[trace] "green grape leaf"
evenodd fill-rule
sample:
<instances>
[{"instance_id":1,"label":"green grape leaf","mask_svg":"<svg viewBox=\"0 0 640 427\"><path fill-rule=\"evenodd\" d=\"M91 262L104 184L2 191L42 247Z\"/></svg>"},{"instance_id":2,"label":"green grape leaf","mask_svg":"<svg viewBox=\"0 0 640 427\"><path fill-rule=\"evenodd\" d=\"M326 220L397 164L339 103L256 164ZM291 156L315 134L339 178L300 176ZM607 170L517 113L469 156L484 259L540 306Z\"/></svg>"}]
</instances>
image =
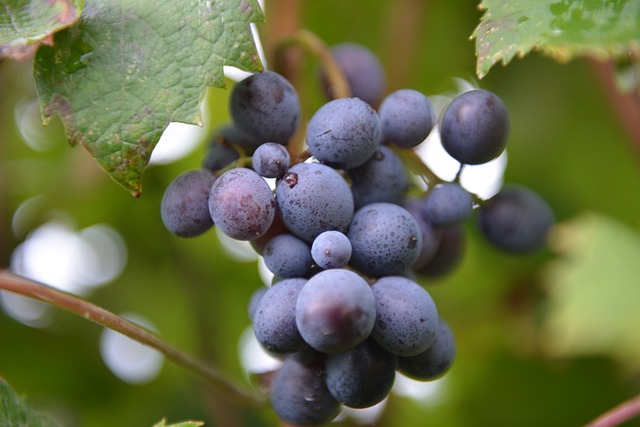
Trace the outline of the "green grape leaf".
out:
<instances>
[{"instance_id":1,"label":"green grape leaf","mask_svg":"<svg viewBox=\"0 0 640 427\"><path fill-rule=\"evenodd\" d=\"M544 335L548 349L555 355L579 355L594 354L614 356L620 360L631 362L640 368L640 335L637 328L640 323L640 311L637 306L640 299L640 232L605 216L593 214L585 214L567 223L559 225L551 240L553 246L559 250L561 256L550 264L544 275L550 301L544 323Z\"/></svg>"},{"instance_id":2,"label":"green grape leaf","mask_svg":"<svg viewBox=\"0 0 640 427\"><path fill-rule=\"evenodd\" d=\"M483 0L480 7L486 11L471 37L476 39L477 73L480 78L484 77L493 65L499 61L505 65L517 55L522 57L535 49L561 62L565 62L576 56L589 56L601 59L615 58L626 59L640 59L640 0Z\"/></svg>"},{"instance_id":3,"label":"green grape leaf","mask_svg":"<svg viewBox=\"0 0 640 427\"><path fill-rule=\"evenodd\" d=\"M75 23L79 19L85 0L0 0L3 12L0 16L0 58L8 58L16 60L25 60L31 57L42 44L52 45L53 41L53 34Z\"/></svg>"},{"instance_id":4,"label":"green grape leaf","mask_svg":"<svg viewBox=\"0 0 640 427\"><path fill-rule=\"evenodd\" d=\"M208 86L224 87L223 65L233 66L249 71L261 71L262 67L248 23L264 20L256 0L217 0L205 1L145 0L126 2L111 0L95 0L87 3L77 24L55 34L53 47L42 46L35 56L34 75L44 124L56 113L62 118L67 137L72 145L79 143L88 150L100 166L118 183L138 197L141 190L141 175L160 136L171 121L202 125L199 105Z\"/></svg>"},{"instance_id":5,"label":"green grape leaf","mask_svg":"<svg viewBox=\"0 0 640 427\"><path fill-rule=\"evenodd\" d=\"M199 427L204 425L204 423L199 421L186 421L180 422L173 424L166 424L166 420L163 418L160 422L156 423L153 427Z\"/></svg>"},{"instance_id":6,"label":"green grape leaf","mask_svg":"<svg viewBox=\"0 0 640 427\"><path fill-rule=\"evenodd\" d=\"M36 427L57 427L58 425L50 418L31 409L19 395L0 377L0 426L7 427L19 427L23 426Z\"/></svg>"}]
</instances>

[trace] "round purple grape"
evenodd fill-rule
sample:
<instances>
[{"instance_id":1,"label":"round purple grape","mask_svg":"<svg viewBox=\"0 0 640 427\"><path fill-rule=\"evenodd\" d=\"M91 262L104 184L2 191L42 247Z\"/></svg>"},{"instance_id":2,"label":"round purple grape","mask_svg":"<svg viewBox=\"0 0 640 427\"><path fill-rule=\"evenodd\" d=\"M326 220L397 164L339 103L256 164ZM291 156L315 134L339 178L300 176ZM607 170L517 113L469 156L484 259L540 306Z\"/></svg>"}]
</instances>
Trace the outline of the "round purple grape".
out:
<instances>
[{"instance_id":1,"label":"round purple grape","mask_svg":"<svg viewBox=\"0 0 640 427\"><path fill-rule=\"evenodd\" d=\"M265 71L261 73L256 73L235 84L231 92L229 100L230 113L237 129L256 142L256 146L264 142L274 142L285 145L293 135L298 127L300 120L300 106L298 96L293 86L282 76L272 71Z\"/></svg>"},{"instance_id":2,"label":"round purple grape","mask_svg":"<svg viewBox=\"0 0 640 427\"><path fill-rule=\"evenodd\" d=\"M236 168L223 173L215 182L211 188L208 202L210 215L216 225L223 233L237 240L253 240L263 235L269 229L275 216L276 206L272 191L262 177L252 170L247 168Z\"/></svg>"},{"instance_id":3,"label":"round purple grape","mask_svg":"<svg viewBox=\"0 0 640 427\"><path fill-rule=\"evenodd\" d=\"M411 148L417 146L426 139L436 122L436 112L429 99L421 92L411 89L400 89L391 93L384 98L378 110L382 126L383 143L396 145L403 148Z\"/></svg>"},{"instance_id":4,"label":"round purple grape","mask_svg":"<svg viewBox=\"0 0 640 427\"><path fill-rule=\"evenodd\" d=\"M391 203L373 203L364 206L355 213L347 234L352 246L352 257L350 263L362 273L374 277L405 274L419 257L422 246L422 238L420 229L415 219L406 209Z\"/></svg>"},{"instance_id":5,"label":"round purple grape","mask_svg":"<svg viewBox=\"0 0 640 427\"><path fill-rule=\"evenodd\" d=\"M377 113L370 105L358 98L341 98L329 102L322 106L311 118L308 124L306 138L310 153L321 162L337 169L348 169L356 167L364 163L374 154L380 143L381 137L381 131L380 120Z\"/></svg>"},{"instance_id":6,"label":"round purple grape","mask_svg":"<svg viewBox=\"0 0 640 427\"><path fill-rule=\"evenodd\" d=\"M306 275L310 269L312 264L312 258L309 246L306 242L295 236L289 233L285 233L276 236L269 241L265 246L263 250L263 256L265 264L270 271L275 275L283 278L296 277L302 277Z\"/></svg>"},{"instance_id":7,"label":"round purple grape","mask_svg":"<svg viewBox=\"0 0 640 427\"><path fill-rule=\"evenodd\" d=\"M349 186L343 177L331 167L317 163L298 163L290 168L278 183L276 190L276 198L282 221L291 232L306 241L311 242L321 233L328 230L346 231L353 217L354 209L353 197Z\"/></svg>"},{"instance_id":8,"label":"round purple grape","mask_svg":"<svg viewBox=\"0 0 640 427\"><path fill-rule=\"evenodd\" d=\"M345 234L334 230L330 230L322 233L314 239L311 249L311 254L313 259L320 268L327 269L344 267L350 261L352 250L351 243Z\"/></svg>"},{"instance_id":9,"label":"round purple grape","mask_svg":"<svg viewBox=\"0 0 640 427\"><path fill-rule=\"evenodd\" d=\"M203 169L197 169L184 172L175 178L166 188L161 201L161 216L163 223L168 230L180 237L193 237L203 233L213 226L213 220L209 214L208 203L209 191L217 178L209 170Z\"/></svg>"},{"instance_id":10,"label":"round purple grape","mask_svg":"<svg viewBox=\"0 0 640 427\"><path fill-rule=\"evenodd\" d=\"M444 148L450 155L461 163L474 165L488 162L499 156L505 149L510 128L510 123L507 109L503 101L495 94L487 90L477 89L460 94L452 100L443 114L439 129L442 144Z\"/></svg>"},{"instance_id":11,"label":"round purple grape","mask_svg":"<svg viewBox=\"0 0 640 427\"><path fill-rule=\"evenodd\" d=\"M303 288L298 298L296 309L296 320L299 331L306 342L315 349L324 353L339 353L353 348L365 341L371 332L376 316L376 303L370 287L364 279L352 271L341 269L330 269L321 272L311 277Z\"/></svg>"},{"instance_id":12,"label":"round purple grape","mask_svg":"<svg viewBox=\"0 0 640 427\"><path fill-rule=\"evenodd\" d=\"M298 331L295 314L298 295L305 284L307 279L297 278L289 278L278 282L266 290L256 305L253 317L253 327L256 338L266 350L276 353L288 353L305 349L307 345Z\"/></svg>"},{"instance_id":13,"label":"round purple grape","mask_svg":"<svg viewBox=\"0 0 640 427\"><path fill-rule=\"evenodd\" d=\"M376 322L371 335L382 348L398 356L414 356L424 351L432 344L435 339L438 327L438 313L435 303L427 291L415 282L407 278L399 276L389 276L378 279L371 287L376 301Z\"/></svg>"}]
</instances>

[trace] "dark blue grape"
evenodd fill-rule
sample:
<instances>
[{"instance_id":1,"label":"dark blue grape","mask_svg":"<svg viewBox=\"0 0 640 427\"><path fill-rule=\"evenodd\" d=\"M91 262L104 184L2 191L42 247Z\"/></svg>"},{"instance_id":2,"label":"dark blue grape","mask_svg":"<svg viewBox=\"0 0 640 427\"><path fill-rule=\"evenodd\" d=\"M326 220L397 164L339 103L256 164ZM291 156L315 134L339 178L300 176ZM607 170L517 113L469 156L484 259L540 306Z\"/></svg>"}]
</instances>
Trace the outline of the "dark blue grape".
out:
<instances>
[{"instance_id":1,"label":"dark blue grape","mask_svg":"<svg viewBox=\"0 0 640 427\"><path fill-rule=\"evenodd\" d=\"M530 252L540 249L545 245L548 234L555 221L553 212L545 200L532 190L521 186L512 186L504 188L497 194L481 206L478 213L478 223L481 231L486 238L499 249L513 253L521 253Z\"/></svg>"},{"instance_id":2,"label":"dark blue grape","mask_svg":"<svg viewBox=\"0 0 640 427\"><path fill-rule=\"evenodd\" d=\"M310 269L312 264L312 258L309 246L306 242L295 236L289 233L285 233L276 236L267 243L263 250L263 256L265 264L270 271L275 275L284 278L305 276Z\"/></svg>"},{"instance_id":3,"label":"dark blue grape","mask_svg":"<svg viewBox=\"0 0 640 427\"><path fill-rule=\"evenodd\" d=\"M325 366L327 386L332 395L339 401L352 408L364 408L372 406L382 401L389 393L395 380L396 358L378 345L373 340L369 339L353 349L342 353L328 355Z\"/></svg>"},{"instance_id":4,"label":"dark blue grape","mask_svg":"<svg viewBox=\"0 0 640 427\"><path fill-rule=\"evenodd\" d=\"M358 98L341 98L329 102L322 106L311 118L308 124L306 138L310 153L321 162L335 168L348 169L356 167L364 163L374 154L380 143L381 135L380 121L377 113L370 105Z\"/></svg>"},{"instance_id":5,"label":"dark blue grape","mask_svg":"<svg viewBox=\"0 0 640 427\"><path fill-rule=\"evenodd\" d=\"M262 177L252 170L247 168L236 168L226 172L219 177L211 188L209 199L209 210L211 217L218 228L227 235L237 240L252 240L264 235L271 225L275 216L276 206L272 191Z\"/></svg>"},{"instance_id":6,"label":"dark blue grape","mask_svg":"<svg viewBox=\"0 0 640 427\"><path fill-rule=\"evenodd\" d=\"M378 110L382 126L383 143L396 145L405 148L412 148L423 142L428 136L436 122L436 112L430 100L421 92L411 89L401 89L391 93L384 98Z\"/></svg>"},{"instance_id":7,"label":"dark blue grape","mask_svg":"<svg viewBox=\"0 0 640 427\"><path fill-rule=\"evenodd\" d=\"M274 377L271 385L270 394L271 405L280 419L286 423L297 426L316 426L328 423L337 416L341 408L341 404L334 398L326 387L322 364L314 362L308 363L301 363L294 356L286 359L281 367Z\"/></svg>"},{"instance_id":8,"label":"dark blue grape","mask_svg":"<svg viewBox=\"0 0 640 427\"><path fill-rule=\"evenodd\" d=\"M276 190L276 198L283 222L290 231L306 241L311 242L321 233L328 230L346 231L353 216L354 209L353 198L350 188L344 178L337 172L328 166L317 163L299 163L290 168L278 183Z\"/></svg>"},{"instance_id":9,"label":"dark blue grape","mask_svg":"<svg viewBox=\"0 0 640 427\"><path fill-rule=\"evenodd\" d=\"M281 178L289 167L290 161L290 156L286 148L279 144L267 142L259 146L255 151L252 158L252 166L255 171L263 177L272 178Z\"/></svg>"},{"instance_id":10,"label":"dark blue grape","mask_svg":"<svg viewBox=\"0 0 640 427\"><path fill-rule=\"evenodd\" d=\"M416 380L423 381L430 381L440 378L448 372L454 361L456 353L456 346L453 334L449 326L444 321L440 320L437 330L437 334L435 340L429 348L420 354L410 357L398 357L398 370L407 376Z\"/></svg>"},{"instance_id":11,"label":"dark blue grape","mask_svg":"<svg viewBox=\"0 0 640 427\"><path fill-rule=\"evenodd\" d=\"M375 319L375 300L370 287L364 279L352 271L340 269L330 269L321 272L311 277L303 288L298 298L296 310L296 319L298 328L305 341L312 347L320 352L329 353L342 352L353 348L364 341L370 335Z\"/></svg>"},{"instance_id":12,"label":"dark blue grape","mask_svg":"<svg viewBox=\"0 0 640 427\"><path fill-rule=\"evenodd\" d=\"M392 150L385 146L380 146L369 160L362 165L348 171L352 182L352 190L356 209L357 209L367 204L379 202L398 202L406 191L409 183L407 174L401 160Z\"/></svg>"},{"instance_id":13,"label":"dark blue grape","mask_svg":"<svg viewBox=\"0 0 640 427\"><path fill-rule=\"evenodd\" d=\"M249 302L247 311L250 319L253 323L253 321L257 307L260 301L264 295L268 288L263 286L255 290L251 296Z\"/></svg>"},{"instance_id":14,"label":"dark blue grape","mask_svg":"<svg viewBox=\"0 0 640 427\"><path fill-rule=\"evenodd\" d=\"M405 209L397 205L389 203L375 203L363 206L355 213L347 234L352 246L352 253L351 264L363 274L376 277L380 276L404 274L419 257L422 246L422 236L418 225L412 215Z\"/></svg>"},{"instance_id":15,"label":"dark blue grape","mask_svg":"<svg viewBox=\"0 0 640 427\"><path fill-rule=\"evenodd\" d=\"M350 88L352 97L358 97L373 106L377 106L384 95L386 88L386 76L382 64L377 56L369 49L361 44L349 42L334 45L331 49L333 56L344 75ZM329 86L326 75L322 74L322 82L329 98L334 98L333 89Z\"/></svg>"},{"instance_id":16,"label":"dark blue grape","mask_svg":"<svg viewBox=\"0 0 640 427\"><path fill-rule=\"evenodd\" d=\"M458 225L437 230L438 236L438 245L435 253L425 265L416 267L415 271L421 275L430 278L438 278L450 273L461 263L466 249L466 236L464 227Z\"/></svg>"},{"instance_id":17,"label":"dark blue grape","mask_svg":"<svg viewBox=\"0 0 640 427\"><path fill-rule=\"evenodd\" d=\"M216 179L210 171L203 169L185 171L175 178L166 188L161 203L161 218L166 228L179 237L193 237L203 233L214 225L208 209L208 199L210 190Z\"/></svg>"},{"instance_id":18,"label":"dark blue grape","mask_svg":"<svg viewBox=\"0 0 640 427\"><path fill-rule=\"evenodd\" d=\"M290 278L279 281L271 287L263 294L256 307L253 318L253 327L256 338L266 350L276 353L289 353L304 349L307 345L298 331L295 313L298 296L307 279L297 278Z\"/></svg>"},{"instance_id":19,"label":"dark blue grape","mask_svg":"<svg viewBox=\"0 0 640 427\"><path fill-rule=\"evenodd\" d=\"M217 128L213 133L211 141L211 146L216 144L231 148L238 154L238 150L242 152L246 155L251 155L261 142L251 139L239 131L233 123L226 123ZM223 168L231 163L234 159L220 167L219 166L232 156L227 150L223 153L207 153L204 160L205 164L210 165L205 167L211 170L214 166L218 170Z\"/></svg>"},{"instance_id":20,"label":"dark blue grape","mask_svg":"<svg viewBox=\"0 0 640 427\"><path fill-rule=\"evenodd\" d=\"M400 356L413 356L426 350L434 341L438 327L438 313L435 303L427 291L412 280L399 276L389 276L378 279L371 287L376 301L376 322L371 335L381 347L393 354Z\"/></svg>"},{"instance_id":21,"label":"dark blue grape","mask_svg":"<svg viewBox=\"0 0 640 427\"><path fill-rule=\"evenodd\" d=\"M264 248L268 242L276 236L280 234L289 233L289 231L284 224L279 214L277 212L273 221L267 232L258 238L250 241L251 246L257 254L262 255Z\"/></svg>"},{"instance_id":22,"label":"dark blue grape","mask_svg":"<svg viewBox=\"0 0 640 427\"><path fill-rule=\"evenodd\" d=\"M232 89L229 102L231 116L236 127L244 134L259 144L263 142L273 142L281 144L286 144L298 127L300 119L300 106L298 96L292 85L283 76L271 71L267 71L260 73L256 73L237 83Z\"/></svg>"},{"instance_id":23,"label":"dark blue grape","mask_svg":"<svg viewBox=\"0 0 640 427\"><path fill-rule=\"evenodd\" d=\"M351 243L345 234L334 230L330 230L322 233L315 238L312 244L311 253L313 259L320 268L327 269L344 267L349 261L351 257L352 251Z\"/></svg>"},{"instance_id":24,"label":"dark blue grape","mask_svg":"<svg viewBox=\"0 0 640 427\"><path fill-rule=\"evenodd\" d=\"M434 227L444 227L460 223L470 218L473 213L473 199L470 193L456 183L444 183L437 186L428 193L422 206L426 217Z\"/></svg>"},{"instance_id":25,"label":"dark blue grape","mask_svg":"<svg viewBox=\"0 0 640 427\"><path fill-rule=\"evenodd\" d=\"M414 218L419 227L422 238L422 243L419 256L411 268L415 271L425 266L434 256L438 248L440 241L440 236L439 234L425 217L422 207L422 199L411 198L403 201L402 205Z\"/></svg>"},{"instance_id":26,"label":"dark blue grape","mask_svg":"<svg viewBox=\"0 0 640 427\"><path fill-rule=\"evenodd\" d=\"M477 89L460 94L452 100L443 114L440 126L440 136L443 147L452 157L464 164L481 164L492 160L500 155L506 146L510 127L510 122L506 106L498 96L487 90Z\"/></svg>"},{"instance_id":27,"label":"dark blue grape","mask_svg":"<svg viewBox=\"0 0 640 427\"><path fill-rule=\"evenodd\" d=\"M214 143L208 149L203 162L203 168L207 169L213 172L216 172L231 164L239 158L238 152L231 146Z\"/></svg>"}]
</instances>

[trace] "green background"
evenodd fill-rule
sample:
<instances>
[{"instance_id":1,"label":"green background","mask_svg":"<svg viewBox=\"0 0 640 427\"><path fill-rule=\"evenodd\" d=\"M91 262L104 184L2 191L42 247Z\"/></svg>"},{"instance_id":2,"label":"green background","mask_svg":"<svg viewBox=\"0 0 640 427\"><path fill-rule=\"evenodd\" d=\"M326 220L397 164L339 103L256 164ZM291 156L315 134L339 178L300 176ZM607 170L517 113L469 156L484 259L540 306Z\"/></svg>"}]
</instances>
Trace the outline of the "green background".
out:
<instances>
[{"instance_id":1,"label":"green background","mask_svg":"<svg viewBox=\"0 0 640 427\"><path fill-rule=\"evenodd\" d=\"M164 229L159 213L160 198L169 182L180 172L199 166L205 149L205 140L191 155L171 165L153 166L144 173L142 198L136 200L110 180L81 147L69 148L57 118L44 130L53 143L48 151L36 152L22 142L16 124L16 106L36 96L29 63L0 62L0 266L8 267L13 249L24 239L11 231L11 219L16 208L28 198L40 194L47 196L40 215L32 218L32 228L45 222L49 211L67 211L80 229L101 222L115 227L125 239L129 255L125 271L114 282L90 294L90 300L114 312L134 311L153 321L165 341L214 363L239 381L245 381L238 359L238 338L249 322L245 309L251 293L261 284L255 265L235 262L225 254L212 231L190 240L177 239ZM378 426L580 426L620 402L640 392L640 363L623 354L638 354L638 348L590 350L588 343L559 350L549 343L558 324L548 321L555 302L553 289L584 266L584 259L572 252L550 251L523 258L500 253L483 241L472 222L468 224L468 250L460 268L444 279L425 283L458 340L458 356L437 400L418 401L393 395ZM585 287L593 285L607 308L596 315L616 314L618 292L611 282L640 286L638 232L640 224L640 117L625 123L617 106L625 98L606 85L601 73L606 66L583 58L560 64L533 53L504 67L496 65L478 85L499 95L509 108L512 124L505 181L523 183L542 193L570 234L585 234L575 219L589 213L619 226L633 239L621 256L630 261L614 268L602 262L602 275L581 276ZM51 327L43 329L28 328L0 312L0 374L35 407L51 414L68 426L150 426L165 416L170 422L185 419L205 420L207 426L275 426L279 424L270 410L254 411L225 406L184 370L166 361L159 377L148 384L134 386L118 380L102 362L98 346L100 327L59 311ZM309 28L329 44L347 41L363 43L379 55L389 76L388 89L413 88L432 96L455 88L454 78L475 79L475 44L469 38L482 15L473 1L273 1L266 4L267 23L258 25L269 56L278 38L300 27ZM295 80L307 119L324 101L316 79L316 60L302 53ZM208 129L227 121L227 90L213 89L208 98L211 116L205 119ZM602 228L597 244L583 238L582 243L617 258L617 235ZM603 321L614 337L617 323ZM567 275L554 274L550 267L559 265ZM576 316L591 314L578 309Z\"/></svg>"}]
</instances>

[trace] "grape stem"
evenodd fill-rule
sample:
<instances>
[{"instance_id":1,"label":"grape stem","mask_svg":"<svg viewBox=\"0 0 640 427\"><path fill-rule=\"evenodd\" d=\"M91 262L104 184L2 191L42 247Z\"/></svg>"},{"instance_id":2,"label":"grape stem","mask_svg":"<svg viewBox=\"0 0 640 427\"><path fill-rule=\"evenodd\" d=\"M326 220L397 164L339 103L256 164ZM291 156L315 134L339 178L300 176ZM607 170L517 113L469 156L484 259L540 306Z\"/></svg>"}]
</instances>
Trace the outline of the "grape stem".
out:
<instances>
[{"instance_id":1,"label":"grape stem","mask_svg":"<svg viewBox=\"0 0 640 427\"><path fill-rule=\"evenodd\" d=\"M217 370L185 354L162 340L152 332L105 309L76 296L17 275L6 270L0 269L0 290L4 290L47 303L120 333L163 354L166 358L189 371L212 387L220 398L239 406L250 408L259 408L266 402L264 396L247 392Z\"/></svg>"},{"instance_id":2,"label":"grape stem","mask_svg":"<svg viewBox=\"0 0 640 427\"><path fill-rule=\"evenodd\" d=\"M409 170L424 177L427 185L431 188L440 183L445 182L432 171L422 160L414 150L403 149L392 146L390 148L401 158Z\"/></svg>"},{"instance_id":3,"label":"grape stem","mask_svg":"<svg viewBox=\"0 0 640 427\"><path fill-rule=\"evenodd\" d=\"M293 46L299 46L315 56L320 62L326 74L330 87L332 87L332 94L334 98L343 98L351 96L351 90L345 76L330 50L323 40L311 31L304 29L300 29L291 36L281 39L276 48L276 64L280 61L285 50Z\"/></svg>"},{"instance_id":4,"label":"grape stem","mask_svg":"<svg viewBox=\"0 0 640 427\"><path fill-rule=\"evenodd\" d=\"M640 415L640 395L637 395L606 412L586 425L585 427L612 427L617 426L635 417Z\"/></svg>"}]
</instances>

